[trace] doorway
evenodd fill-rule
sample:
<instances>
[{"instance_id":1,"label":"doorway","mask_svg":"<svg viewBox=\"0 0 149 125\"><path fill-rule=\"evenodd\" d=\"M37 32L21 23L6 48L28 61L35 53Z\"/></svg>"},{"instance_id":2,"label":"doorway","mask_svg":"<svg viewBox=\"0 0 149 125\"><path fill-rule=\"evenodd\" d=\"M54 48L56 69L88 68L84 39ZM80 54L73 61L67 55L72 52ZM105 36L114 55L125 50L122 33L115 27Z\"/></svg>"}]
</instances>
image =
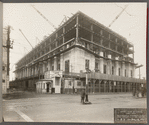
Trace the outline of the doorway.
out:
<instances>
[{"instance_id":1,"label":"doorway","mask_svg":"<svg viewBox=\"0 0 149 125\"><path fill-rule=\"evenodd\" d=\"M28 82L27 80L25 84L27 90L28 87Z\"/></svg>"},{"instance_id":2,"label":"doorway","mask_svg":"<svg viewBox=\"0 0 149 125\"><path fill-rule=\"evenodd\" d=\"M47 92L49 92L49 84L47 84Z\"/></svg>"}]
</instances>

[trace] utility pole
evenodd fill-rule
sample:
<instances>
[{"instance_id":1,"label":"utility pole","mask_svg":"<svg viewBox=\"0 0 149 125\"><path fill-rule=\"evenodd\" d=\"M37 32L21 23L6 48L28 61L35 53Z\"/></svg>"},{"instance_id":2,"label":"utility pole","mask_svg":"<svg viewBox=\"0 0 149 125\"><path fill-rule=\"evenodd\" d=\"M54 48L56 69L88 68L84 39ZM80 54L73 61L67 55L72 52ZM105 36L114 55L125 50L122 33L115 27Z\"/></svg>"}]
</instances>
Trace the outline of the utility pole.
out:
<instances>
[{"instance_id":1,"label":"utility pole","mask_svg":"<svg viewBox=\"0 0 149 125\"><path fill-rule=\"evenodd\" d=\"M135 67L136 69L139 68L139 79L141 79L141 77L140 68L144 65L140 64L142 65L138 65Z\"/></svg>"},{"instance_id":2,"label":"utility pole","mask_svg":"<svg viewBox=\"0 0 149 125\"><path fill-rule=\"evenodd\" d=\"M88 87L88 74L92 72L91 71L89 68L86 68L86 88L85 92L86 90L86 95L85 102L91 104L91 102L89 102L88 95L89 92Z\"/></svg>"},{"instance_id":3,"label":"utility pole","mask_svg":"<svg viewBox=\"0 0 149 125\"><path fill-rule=\"evenodd\" d=\"M13 40L11 44L10 37L10 32L11 26L8 26L7 31L7 45L2 47L6 47L7 49L7 76L9 76L9 70L10 62L9 58L10 54L10 47L12 50L13 46L12 48Z\"/></svg>"}]
</instances>

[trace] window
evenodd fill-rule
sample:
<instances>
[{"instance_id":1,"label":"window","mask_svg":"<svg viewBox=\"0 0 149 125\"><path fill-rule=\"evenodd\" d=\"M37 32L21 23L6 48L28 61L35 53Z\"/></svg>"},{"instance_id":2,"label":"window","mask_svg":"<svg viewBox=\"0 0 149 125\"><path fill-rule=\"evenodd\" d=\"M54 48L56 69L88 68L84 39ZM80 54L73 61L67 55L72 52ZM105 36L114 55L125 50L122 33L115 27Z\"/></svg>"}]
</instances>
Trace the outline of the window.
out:
<instances>
[{"instance_id":1,"label":"window","mask_svg":"<svg viewBox=\"0 0 149 125\"><path fill-rule=\"evenodd\" d=\"M57 70L60 70L60 57L58 57L57 62Z\"/></svg>"},{"instance_id":2,"label":"window","mask_svg":"<svg viewBox=\"0 0 149 125\"><path fill-rule=\"evenodd\" d=\"M60 70L60 63L58 63L57 71L58 70Z\"/></svg>"},{"instance_id":3,"label":"window","mask_svg":"<svg viewBox=\"0 0 149 125\"><path fill-rule=\"evenodd\" d=\"M79 80L77 83L77 86L81 86L81 82Z\"/></svg>"},{"instance_id":4,"label":"window","mask_svg":"<svg viewBox=\"0 0 149 125\"><path fill-rule=\"evenodd\" d=\"M106 74L106 65L104 65L104 74Z\"/></svg>"},{"instance_id":5,"label":"window","mask_svg":"<svg viewBox=\"0 0 149 125\"><path fill-rule=\"evenodd\" d=\"M85 61L85 69L89 69L89 60L87 58Z\"/></svg>"},{"instance_id":6,"label":"window","mask_svg":"<svg viewBox=\"0 0 149 125\"><path fill-rule=\"evenodd\" d=\"M114 75L114 66L112 66L112 75Z\"/></svg>"},{"instance_id":7,"label":"window","mask_svg":"<svg viewBox=\"0 0 149 125\"><path fill-rule=\"evenodd\" d=\"M131 77L133 77L133 74L131 69Z\"/></svg>"},{"instance_id":8,"label":"window","mask_svg":"<svg viewBox=\"0 0 149 125\"><path fill-rule=\"evenodd\" d=\"M5 70L5 66L3 66L3 72Z\"/></svg>"},{"instance_id":9,"label":"window","mask_svg":"<svg viewBox=\"0 0 149 125\"><path fill-rule=\"evenodd\" d=\"M65 63L65 72L69 72L69 60L66 60Z\"/></svg>"},{"instance_id":10,"label":"window","mask_svg":"<svg viewBox=\"0 0 149 125\"><path fill-rule=\"evenodd\" d=\"M120 68L118 69L119 71L119 77L120 75Z\"/></svg>"},{"instance_id":11,"label":"window","mask_svg":"<svg viewBox=\"0 0 149 125\"><path fill-rule=\"evenodd\" d=\"M125 78L127 74L126 68L125 71Z\"/></svg>"},{"instance_id":12,"label":"window","mask_svg":"<svg viewBox=\"0 0 149 125\"><path fill-rule=\"evenodd\" d=\"M71 86L71 81L69 81L69 86Z\"/></svg>"},{"instance_id":13,"label":"window","mask_svg":"<svg viewBox=\"0 0 149 125\"><path fill-rule=\"evenodd\" d=\"M3 78L2 82L5 83L5 80Z\"/></svg>"},{"instance_id":14,"label":"window","mask_svg":"<svg viewBox=\"0 0 149 125\"><path fill-rule=\"evenodd\" d=\"M99 71L98 70L98 62L95 62L95 72Z\"/></svg>"},{"instance_id":15,"label":"window","mask_svg":"<svg viewBox=\"0 0 149 125\"><path fill-rule=\"evenodd\" d=\"M87 85L86 84L85 80L84 82L83 80L83 86Z\"/></svg>"}]
</instances>

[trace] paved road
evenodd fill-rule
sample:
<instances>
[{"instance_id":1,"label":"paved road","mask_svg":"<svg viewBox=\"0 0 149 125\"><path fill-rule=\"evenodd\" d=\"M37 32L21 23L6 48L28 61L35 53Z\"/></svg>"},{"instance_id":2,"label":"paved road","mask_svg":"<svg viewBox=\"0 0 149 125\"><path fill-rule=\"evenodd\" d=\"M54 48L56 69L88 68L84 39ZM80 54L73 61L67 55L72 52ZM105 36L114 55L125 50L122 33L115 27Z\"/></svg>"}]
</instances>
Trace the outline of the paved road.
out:
<instances>
[{"instance_id":1,"label":"paved road","mask_svg":"<svg viewBox=\"0 0 149 125\"><path fill-rule=\"evenodd\" d=\"M14 99L8 100L4 100L3 103L3 111L4 119L7 123L7 121L30 122L82 122L103 123L113 123L114 119L114 108L146 108L146 98L138 98L132 97L132 93L120 93L112 94L108 93L106 94L95 94L89 95L89 100L93 103L90 105L82 105L80 102L80 95L59 95L61 94L55 95L45 94L41 96L37 96L33 98Z\"/></svg>"}]
</instances>

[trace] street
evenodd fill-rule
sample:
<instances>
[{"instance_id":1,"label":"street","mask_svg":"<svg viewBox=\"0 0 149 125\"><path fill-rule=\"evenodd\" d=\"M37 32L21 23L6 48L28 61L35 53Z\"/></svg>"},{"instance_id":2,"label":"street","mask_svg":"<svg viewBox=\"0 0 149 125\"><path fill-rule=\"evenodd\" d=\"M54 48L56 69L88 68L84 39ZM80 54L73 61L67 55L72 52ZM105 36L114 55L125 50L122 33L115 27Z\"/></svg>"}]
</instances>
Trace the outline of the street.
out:
<instances>
[{"instance_id":1,"label":"street","mask_svg":"<svg viewBox=\"0 0 149 125\"><path fill-rule=\"evenodd\" d=\"M75 122L106 123L114 123L114 108L147 108L146 102L146 98L137 98L132 96L132 93L103 93L99 94L93 94L89 95L89 101L93 102L92 103L91 105L82 105L80 102L80 95L76 95L56 94L53 95L49 94L44 94L39 96L35 96L31 98L23 98L6 100L5 98L3 101L3 114L5 122L36 122Z\"/></svg>"}]
</instances>

